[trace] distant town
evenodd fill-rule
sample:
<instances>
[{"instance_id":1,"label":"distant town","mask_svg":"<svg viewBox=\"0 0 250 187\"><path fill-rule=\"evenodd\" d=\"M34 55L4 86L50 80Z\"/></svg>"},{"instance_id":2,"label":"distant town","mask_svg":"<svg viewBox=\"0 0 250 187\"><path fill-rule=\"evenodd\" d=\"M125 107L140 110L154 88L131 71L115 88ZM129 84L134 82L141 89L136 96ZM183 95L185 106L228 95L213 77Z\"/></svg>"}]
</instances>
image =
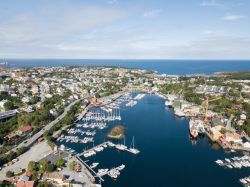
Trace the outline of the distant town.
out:
<instances>
[{"instance_id":1,"label":"distant town","mask_svg":"<svg viewBox=\"0 0 250 187\"><path fill-rule=\"evenodd\" d=\"M84 119L86 121L95 119L101 121L92 128L105 128L104 120L119 120L120 114L115 105L122 98L128 98L129 93L141 93L135 98L126 100L128 106L132 106L146 94L154 94L163 98L166 106L174 109L174 113L178 118L186 117L190 119L189 126L190 137L194 140L200 135L206 136L227 152L245 151L250 153L250 72L219 72L212 75L201 74L179 75L168 75L146 70L112 67L92 67L88 66L13 68L6 66L2 66L0 72L0 186L16 186L21 187L46 186L101 186L102 176L107 175L115 179L125 166L121 165L113 170L94 172L95 164L91 166L81 159L80 156L88 157L108 146L134 154L140 153L137 149L114 144L110 141L105 142L101 145L82 153L77 153L72 149L59 146L56 142L60 140L76 142L92 142L95 131L78 132L72 128L78 125L80 127L89 126L78 122ZM250 167L250 163L236 163L217 160L218 164L230 167ZM118 111L108 115L90 113L90 109L99 107L109 112L110 107ZM82 140L70 134L86 133L89 136ZM248 181L240 180L243 185L248 184Z\"/></svg>"}]
</instances>

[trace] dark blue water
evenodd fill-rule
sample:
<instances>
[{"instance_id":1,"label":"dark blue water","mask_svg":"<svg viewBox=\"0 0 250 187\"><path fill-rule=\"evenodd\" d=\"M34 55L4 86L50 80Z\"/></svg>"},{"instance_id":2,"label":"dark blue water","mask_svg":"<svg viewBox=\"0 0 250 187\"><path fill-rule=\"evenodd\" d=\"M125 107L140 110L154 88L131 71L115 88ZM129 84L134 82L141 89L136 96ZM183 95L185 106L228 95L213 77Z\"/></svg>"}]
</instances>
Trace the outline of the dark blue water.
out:
<instances>
[{"instance_id":1,"label":"dark blue water","mask_svg":"<svg viewBox=\"0 0 250 187\"><path fill-rule=\"evenodd\" d=\"M100 162L99 168L111 168L125 163L126 167L121 173L121 176L115 181L106 176L105 178L104 187L137 187L141 186L146 187L216 187L228 186L233 187L240 187L239 178L249 176L250 169L233 170L220 167L213 161L234 155L226 153L217 146L210 143L207 137L200 137L196 144L190 140L188 130L188 119L183 118L181 119L174 116L172 109L166 109L164 106L164 100L156 96L146 95L134 108L126 108L121 111L122 119L120 123L126 127L126 143L128 146L135 135L136 147L141 151L138 155L134 155L124 152L120 152L112 148L108 148L94 156L90 158L90 162ZM112 122L109 128L96 135L96 144L103 142L106 138L106 134L111 127L117 123ZM81 152L84 147L83 143L79 145L67 143L67 145Z\"/></svg>"},{"instance_id":2,"label":"dark blue water","mask_svg":"<svg viewBox=\"0 0 250 187\"><path fill-rule=\"evenodd\" d=\"M213 74L214 72L229 71L239 71L250 70L250 60L246 61L240 60L233 61L227 60L215 60L211 61L205 60L89 60L77 59L73 60L65 59L46 59L36 60L32 59L26 60L9 59L8 61L11 66L20 67L46 66L84 66L82 65L91 66L117 66L131 68L139 68L149 70L154 70L160 73L175 74L194 74L198 73Z\"/></svg>"}]
</instances>

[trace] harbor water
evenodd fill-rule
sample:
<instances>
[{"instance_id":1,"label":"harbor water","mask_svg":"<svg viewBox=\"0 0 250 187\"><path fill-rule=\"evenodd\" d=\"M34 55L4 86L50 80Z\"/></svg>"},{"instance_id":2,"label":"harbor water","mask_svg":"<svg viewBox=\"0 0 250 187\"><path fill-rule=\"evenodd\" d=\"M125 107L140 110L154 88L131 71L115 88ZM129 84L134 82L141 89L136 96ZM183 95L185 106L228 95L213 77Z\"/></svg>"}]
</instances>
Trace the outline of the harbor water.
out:
<instances>
[{"instance_id":1,"label":"harbor water","mask_svg":"<svg viewBox=\"0 0 250 187\"><path fill-rule=\"evenodd\" d=\"M103 142L109 140L106 136L108 131L115 125L122 125L126 127L125 136L125 144L129 147L134 135L135 141L135 145L140 151L139 155L134 155L128 152L123 152L113 148L107 148L93 156L88 158L81 157L89 163L97 162L101 163L94 169L106 168L110 169L123 164L127 166L121 171L121 175L115 180L111 179L108 175L103 177L105 181L101 184L105 187L137 187L141 186L146 187L169 187L167 186L176 187L219 187L223 186L240 187L239 178L245 177L250 175L250 168L234 169L227 169L216 164L215 160L220 159L229 158L235 155L226 153L217 145L210 142L206 136L200 138L195 142L190 139L188 128L188 119L175 117L172 109L164 107L164 101L161 97L154 95L146 95L143 99L139 100L135 106L131 107L122 107L120 110L122 121L117 121L109 122L108 128L101 130L96 130L97 134L94 137L96 142L85 144L69 143L63 142L59 143L71 148L80 153L83 149L90 148ZM113 143L123 143L123 139L119 141Z\"/></svg>"}]
</instances>

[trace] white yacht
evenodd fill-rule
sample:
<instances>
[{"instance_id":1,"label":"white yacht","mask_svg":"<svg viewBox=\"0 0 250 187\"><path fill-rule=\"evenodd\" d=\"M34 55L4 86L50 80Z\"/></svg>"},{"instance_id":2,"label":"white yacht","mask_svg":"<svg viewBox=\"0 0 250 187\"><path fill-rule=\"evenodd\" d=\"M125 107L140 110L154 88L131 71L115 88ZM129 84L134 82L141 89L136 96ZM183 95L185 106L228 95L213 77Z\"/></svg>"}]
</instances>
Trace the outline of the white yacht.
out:
<instances>
[{"instance_id":1,"label":"white yacht","mask_svg":"<svg viewBox=\"0 0 250 187\"><path fill-rule=\"evenodd\" d=\"M138 154L140 151L139 150L135 148L134 143L134 137L133 135L132 145L129 150L130 152L134 154Z\"/></svg>"},{"instance_id":2,"label":"white yacht","mask_svg":"<svg viewBox=\"0 0 250 187\"><path fill-rule=\"evenodd\" d=\"M97 163L92 163L90 166L91 169L95 168L99 165L98 161Z\"/></svg>"},{"instance_id":3,"label":"white yacht","mask_svg":"<svg viewBox=\"0 0 250 187\"><path fill-rule=\"evenodd\" d=\"M173 104L171 101L167 100L165 102L165 106L168 107L172 107L172 103Z\"/></svg>"},{"instance_id":4,"label":"white yacht","mask_svg":"<svg viewBox=\"0 0 250 187\"><path fill-rule=\"evenodd\" d=\"M116 148L122 151L125 151L127 148L128 147L122 144L118 144L117 143Z\"/></svg>"},{"instance_id":5,"label":"white yacht","mask_svg":"<svg viewBox=\"0 0 250 187\"><path fill-rule=\"evenodd\" d=\"M123 170L125 167L125 165L123 164L118 167L116 168L120 171Z\"/></svg>"},{"instance_id":6,"label":"white yacht","mask_svg":"<svg viewBox=\"0 0 250 187\"><path fill-rule=\"evenodd\" d=\"M243 177L241 180L240 178L240 183L244 184L243 185L248 183Z\"/></svg>"}]
</instances>

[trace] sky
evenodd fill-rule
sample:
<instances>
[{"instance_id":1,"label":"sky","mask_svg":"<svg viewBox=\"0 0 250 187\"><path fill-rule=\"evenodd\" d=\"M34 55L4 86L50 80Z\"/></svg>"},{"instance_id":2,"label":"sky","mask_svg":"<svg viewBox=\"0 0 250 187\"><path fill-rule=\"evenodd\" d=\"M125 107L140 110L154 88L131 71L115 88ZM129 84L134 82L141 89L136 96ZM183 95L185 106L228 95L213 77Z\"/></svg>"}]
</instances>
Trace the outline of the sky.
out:
<instances>
[{"instance_id":1,"label":"sky","mask_svg":"<svg viewBox=\"0 0 250 187\"><path fill-rule=\"evenodd\" d=\"M0 5L1 9L0 14L0 58L55 58L86 59L250 59L250 0L130 0L6 0L1 0Z\"/></svg>"}]
</instances>

